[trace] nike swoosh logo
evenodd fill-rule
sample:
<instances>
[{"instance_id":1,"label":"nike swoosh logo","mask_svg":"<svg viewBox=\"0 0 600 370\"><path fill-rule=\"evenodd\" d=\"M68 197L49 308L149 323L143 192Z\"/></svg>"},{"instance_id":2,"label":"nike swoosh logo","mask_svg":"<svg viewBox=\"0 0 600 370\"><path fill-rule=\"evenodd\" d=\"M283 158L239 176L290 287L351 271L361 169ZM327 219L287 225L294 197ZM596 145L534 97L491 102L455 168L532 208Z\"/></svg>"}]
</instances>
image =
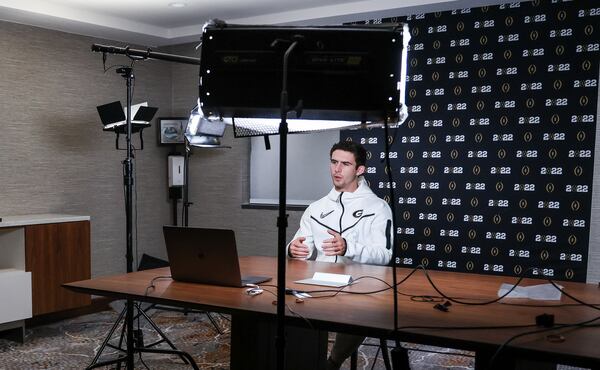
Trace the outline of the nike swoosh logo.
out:
<instances>
[{"instance_id":1,"label":"nike swoosh logo","mask_svg":"<svg viewBox=\"0 0 600 370\"><path fill-rule=\"evenodd\" d=\"M321 220L322 219L326 217L334 211L332 210L326 213L323 213L323 211L320 215Z\"/></svg>"}]
</instances>

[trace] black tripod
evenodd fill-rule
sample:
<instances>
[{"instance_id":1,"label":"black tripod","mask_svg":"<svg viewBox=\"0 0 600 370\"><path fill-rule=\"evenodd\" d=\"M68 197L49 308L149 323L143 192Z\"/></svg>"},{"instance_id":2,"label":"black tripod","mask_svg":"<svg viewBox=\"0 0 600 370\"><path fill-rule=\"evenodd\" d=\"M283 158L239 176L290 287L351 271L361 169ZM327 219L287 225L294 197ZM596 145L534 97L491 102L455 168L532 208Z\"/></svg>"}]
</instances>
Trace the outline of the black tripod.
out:
<instances>
[{"instance_id":1,"label":"black tripod","mask_svg":"<svg viewBox=\"0 0 600 370\"><path fill-rule=\"evenodd\" d=\"M91 369L116 363L118 370L124 361L128 370L134 370L134 353L150 353L173 354L180 356L185 363L191 365L194 369L198 368L192 357L187 352L179 351L143 310L131 299L127 299L125 308L121 312L98 351L92 362L86 369ZM131 142L132 128L131 116L132 94L132 83L135 79L132 67L121 67L116 70L126 81L127 93L126 138L126 158L123 162L123 172L125 191L126 225L127 248L126 253L127 273L133 272L133 203L132 199L133 187L133 147ZM140 337L134 340L134 321L139 319L142 315L146 320L160 336L160 340L145 347ZM109 361L97 362L100 356L107 346L125 353ZM108 343L114 332L124 319L118 347ZM150 348L165 341L172 349L164 349ZM126 351L122 347L124 337L126 342ZM134 308L138 310L138 314L134 317ZM97 50L105 52L111 50Z\"/></svg>"}]
</instances>

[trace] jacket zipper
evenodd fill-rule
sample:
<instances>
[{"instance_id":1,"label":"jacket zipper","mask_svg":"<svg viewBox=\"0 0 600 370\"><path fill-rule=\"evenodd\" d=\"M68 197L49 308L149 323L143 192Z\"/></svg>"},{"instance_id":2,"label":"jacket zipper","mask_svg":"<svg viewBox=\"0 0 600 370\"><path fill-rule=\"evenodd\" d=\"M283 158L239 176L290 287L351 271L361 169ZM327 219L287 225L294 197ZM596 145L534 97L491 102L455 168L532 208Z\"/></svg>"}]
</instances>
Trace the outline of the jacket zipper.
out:
<instances>
[{"instance_id":1,"label":"jacket zipper","mask_svg":"<svg viewBox=\"0 0 600 370\"><path fill-rule=\"evenodd\" d=\"M339 228L340 236L342 236L343 229L342 226L342 221L345 210L344 203L343 205L342 198L343 192L341 192L339 197L339 201L342 208L342 210L339 221ZM338 255L336 255L335 259L335 263L337 263Z\"/></svg>"}]
</instances>

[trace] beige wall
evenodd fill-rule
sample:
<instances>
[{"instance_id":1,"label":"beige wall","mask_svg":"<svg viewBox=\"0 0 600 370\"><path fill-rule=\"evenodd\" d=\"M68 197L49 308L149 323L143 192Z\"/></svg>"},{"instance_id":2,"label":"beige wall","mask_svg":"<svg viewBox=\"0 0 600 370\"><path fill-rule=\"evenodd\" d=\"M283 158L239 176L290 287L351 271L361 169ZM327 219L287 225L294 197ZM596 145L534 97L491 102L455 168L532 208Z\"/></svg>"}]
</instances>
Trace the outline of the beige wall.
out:
<instances>
[{"instance_id":1,"label":"beige wall","mask_svg":"<svg viewBox=\"0 0 600 370\"><path fill-rule=\"evenodd\" d=\"M94 276L125 271L125 218L121 163L125 156L125 152L115 150L114 134L102 132L95 106L126 98L124 79L111 70L103 74L100 54L90 52L90 45L95 42L125 46L119 43L0 21L0 107L2 115L0 137L0 216L39 213L64 213L90 215L92 219L92 272ZM241 204L248 200L250 139L234 139L229 128L223 142L232 149L194 149L190 166L190 201L195 203L190 209L190 226L233 228L236 232L240 254L276 255L277 234L276 223L277 211L241 209ZM155 121L153 127L144 132L145 149L136 154L138 256L145 252L165 259L161 225L171 223L171 207L167 192L166 158L171 148L157 146ZM187 116L197 96L197 67L160 61L137 62L134 102L146 101L159 108L158 116ZM600 257L598 215L600 192L594 190L588 276L589 281L598 281L600 274ZM197 57L193 43L166 48L162 51ZM289 211L288 241L297 227L302 212ZM129 63L123 56L109 56L107 65ZM595 176L594 189L598 188L599 176ZM596 170L600 156L597 147Z\"/></svg>"},{"instance_id":2,"label":"beige wall","mask_svg":"<svg viewBox=\"0 0 600 370\"><path fill-rule=\"evenodd\" d=\"M226 227L235 229L240 255L276 255L277 233L276 222L278 210L241 209L241 204L247 202L249 189L250 138L234 138L232 131L228 126L222 143L231 147L231 149L207 149L195 148L190 159L190 201L195 203L190 207L189 218L189 226ZM180 64L172 64L173 114L177 116L186 116L193 107L198 93L198 67ZM172 47L168 51L175 54L199 57L194 44L185 44ZM301 212L290 211L289 224L287 235L288 240L292 237L298 226Z\"/></svg>"},{"instance_id":3,"label":"beige wall","mask_svg":"<svg viewBox=\"0 0 600 370\"><path fill-rule=\"evenodd\" d=\"M2 115L0 142L0 216L40 213L62 213L90 215L92 220L92 274L96 276L125 271L125 213L123 193L122 162L126 152L115 150L115 134L103 132L95 106L117 100L126 101L125 80L112 69L103 74L101 55L90 51L91 44L97 42L126 46L120 42L103 40L0 21L0 104ZM190 199L194 204L190 209L190 225L231 228L236 231L241 254L274 255L276 250L276 211L260 210L242 210L240 206L247 198L249 139L233 139L229 130L224 141L233 148L226 150L194 150L190 170ZM171 222L171 205L168 199L167 176L167 155L171 148L158 146L155 123L144 132L145 149L136 153L138 255L145 253L166 258L161 226ZM135 103L147 100L150 105L160 107L157 116L186 116L192 107L197 91L197 67L151 60L136 63ZM167 52L195 55L194 44L163 50ZM124 56L108 56L107 65L129 63ZM299 220L299 212L292 212L290 234L294 232ZM140 145L136 137L133 145Z\"/></svg>"}]
</instances>

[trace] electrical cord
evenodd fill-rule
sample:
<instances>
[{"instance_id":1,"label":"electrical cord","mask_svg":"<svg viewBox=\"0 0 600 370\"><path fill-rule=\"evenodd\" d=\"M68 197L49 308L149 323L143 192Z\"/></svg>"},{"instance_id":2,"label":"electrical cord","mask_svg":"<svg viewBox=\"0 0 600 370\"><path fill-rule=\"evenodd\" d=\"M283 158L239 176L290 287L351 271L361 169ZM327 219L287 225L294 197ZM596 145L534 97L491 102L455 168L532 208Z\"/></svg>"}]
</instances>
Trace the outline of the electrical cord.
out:
<instances>
[{"instance_id":1,"label":"electrical cord","mask_svg":"<svg viewBox=\"0 0 600 370\"><path fill-rule=\"evenodd\" d=\"M522 281L525 277L525 273L536 268L531 268L524 270L519 278L507 292L498 298L481 302L472 302L464 301L464 299L478 299L476 298L462 298L450 297L442 292L433 281L424 266L418 265L400 281L396 284L399 286L411 277L418 269L422 269L429 283L440 296L418 295L412 295L399 292L397 293L411 298L411 300L421 302L438 302L444 299L460 304L477 306L497 303L502 299L509 295ZM383 283L388 287L381 289L364 292L354 292L344 290L350 285L346 285L337 289L327 289L302 291L307 294L334 293L329 295L315 296L311 297L312 299L336 297L339 293L365 295L373 294L392 289L392 286L384 280L376 277L366 275L356 278L353 283L368 278L374 279ZM452 326L448 327L430 326L406 326L397 328L400 330L416 329L433 330L486 330L527 328L536 327L537 325L531 323L526 325L510 325L488 326ZM554 287L563 293L568 297L579 303L569 305L573 306L586 306L595 309L600 309L596 304L589 304L567 293L551 280L547 279ZM533 305L515 304L500 302L500 304L539 307L550 307L567 306L570 304L556 305ZM562 327L576 327L582 325L574 324L556 324ZM262 286L277 287L274 285L264 285ZM600 318L600 317L588 321L592 322ZM301 317L306 321L310 324L306 318Z\"/></svg>"},{"instance_id":2,"label":"electrical cord","mask_svg":"<svg viewBox=\"0 0 600 370\"><path fill-rule=\"evenodd\" d=\"M377 280L382 282L388 287L384 288L370 291L361 292L345 291L345 289L351 285L345 285L337 289L330 289L307 291L302 291L307 294L322 293L333 292L333 294L327 295L316 296L312 297L313 299L326 298L331 298L336 296L341 293L359 295L368 295L378 293L392 289L392 287L390 284L379 278L371 276L362 276L357 278L352 282L354 283L363 279L369 278Z\"/></svg>"},{"instance_id":3,"label":"electrical cord","mask_svg":"<svg viewBox=\"0 0 600 370\"><path fill-rule=\"evenodd\" d=\"M144 366L147 370L151 370L150 369L144 361L142 357L142 353L140 352L138 353L139 359Z\"/></svg>"},{"instance_id":4,"label":"electrical cord","mask_svg":"<svg viewBox=\"0 0 600 370\"><path fill-rule=\"evenodd\" d=\"M147 296L149 292L150 289L155 289L155 287L154 283L156 280L163 279L172 279L172 276L168 275L169 276L165 275L163 276L159 276L152 278L145 290L144 296Z\"/></svg>"},{"instance_id":5,"label":"electrical cord","mask_svg":"<svg viewBox=\"0 0 600 370\"><path fill-rule=\"evenodd\" d=\"M414 274L417 269L422 269L429 283L432 287L440 296L421 295L411 295L400 292L397 293L406 296L411 297L411 300L421 302L430 302L434 303L443 301L444 299L455 303L466 305L486 305L498 302L509 295L522 282L527 272L537 268L528 268L522 272L518 279L506 293L494 299L481 302L473 302L463 300L470 299L476 300L478 298L459 298L449 296L442 292L433 281L426 268L422 265L418 265L404 278L396 284L399 286ZM347 285L335 290L330 289L303 291L309 294L331 292L335 294L315 297L312 298L319 298L334 297L340 293L353 294L372 294L381 292L393 288L390 284L383 280L372 276L362 276L354 280L354 282L358 281L364 278L370 278L378 280L386 284L388 288L367 292L356 292L344 291L344 289L351 285ZM547 279L554 287L566 296L577 302L581 305L589 307L593 309L600 310L597 304L593 304L587 303L573 296L562 289L552 280ZM537 306L512 303L499 302L502 304L508 305L527 306L535 307ZM537 307L557 307L560 305L539 305Z\"/></svg>"},{"instance_id":6,"label":"electrical cord","mask_svg":"<svg viewBox=\"0 0 600 370\"><path fill-rule=\"evenodd\" d=\"M496 303L510 294L521 282L524 278L524 274L532 269L525 270L519 278L507 292L496 299L482 302L468 302L461 299L450 297L443 293L434 283L424 266L419 265L412 270L408 275L396 285L400 285L413 275L419 268L423 270L429 283L440 295L440 297L432 296L416 296L398 292L398 294L409 296L411 300L428 298L427 302L432 302L437 299L445 298L456 303L467 305L485 305ZM491 367L498 356L504 348L513 341L521 337L534 334L557 330L570 328L593 327L600 327L600 325L588 325L600 319L600 315L598 317L573 324L556 324L551 328L537 329L514 335L501 344L489 361L488 367ZM451 326L447 327L431 326L410 326L398 327L397 330L421 329L426 330L489 330L512 329L520 329L538 327L535 323L526 325L507 325L485 326ZM390 284L379 278L371 276L362 276L354 280L354 282L367 278L371 278L383 282L387 287L383 289L376 290L368 292L356 292L344 291L349 285L344 286L334 290L330 289L320 290L304 291L304 293L313 294L318 293L333 292L333 294L311 298L319 298L334 297L340 293L353 294L372 294L388 290L392 288ZM547 279L554 287L566 296L579 303L578 304L548 305L522 305L520 306L543 307L570 306L586 306L595 309L600 309L596 304L590 304L583 301L566 292L553 281L551 279ZM287 305L286 305L292 314L299 316L312 328L312 325L308 319L295 312ZM451 355L452 353L429 351L430 352ZM268 290L266 290L275 296L276 294ZM459 354L463 357L469 355ZM375 360L372 366L374 368ZM500 303L505 304L509 305L509 303ZM389 333L393 334L394 330ZM375 357L377 358L378 352ZM274 285L268 285L274 287Z\"/></svg>"},{"instance_id":7,"label":"electrical cord","mask_svg":"<svg viewBox=\"0 0 600 370\"><path fill-rule=\"evenodd\" d=\"M409 351L419 352L432 353L444 355L460 356L465 357L475 358L475 355L467 354L468 353L450 352L446 352L440 351L430 350L419 348L410 348L402 347L405 349Z\"/></svg>"},{"instance_id":8,"label":"electrical cord","mask_svg":"<svg viewBox=\"0 0 600 370\"><path fill-rule=\"evenodd\" d=\"M416 267L422 269L431 286L439 293L441 297L455 303L470 305L485 305L495 303L508 296L521 282L525 277L525 273L531 270L535 270L538 268L529 268L523 271L519 277L518 281L503 295L493 300L481 302L468 302L452 297L445 295L434 283L424 266L420 265ZM593 309L600 310L597 304L590 304L579 299L568 293L554 282L552 279L545 279L552 285L563 294L578 303L578 305L582 305ZM533 305L528 305L500 302L501 304L510 305L536 307ZM543 307L557 307L560 305L537 305Z\"/></svg>"},{"instance_id":9,"label":"electrical cord","mask_svg":"<svg viewBox=\"0 0 600 370\"><path fill-rule=\"evenodd\" d=\"M466 353L460 352L448 352L432 350L419 348L419 347L414 348L412 347L401 347L409 351L419 352L432 353L440 354L445 355L450 355L459 356L470 357L474 358L476 356ZM379 347L379 349L381 349L381 345L380 344L363 342L361 346ZM377 354L373 357L377 358ZM394 347L387 347L390 348L396 348Z\"/></svg>"},{"instance_id":10,"label":"electrical cord","mask_svg":"<svg viewBox=\"0 0 600 370\"><path fill-rule=\"evenodd\" d=\"M560 324L550 328L546 328L534 330L518 334L511 337L501 344L497 351L493 354L488 363L487 368L491 369L494 363L501 352L509 344L520 337L551 331L569 328L588 327L595 327L599 325L590 326L589 324L595 321L600 320L600 316L574 324Z\"/></svg>"},{"instance_id":11,"label":"electrical cord","mask_svg":"<svg viewBox=\"0 0 600 370\"><path fill-rule=\"evenodd\" d=\"M553 286L555 288L561 292L563 294L569 298L580 304L585 306L596 310L600 310L600 307L597 307L597 305L587 303L579 299L568 293L562 288L559 286L553 281L549 279L547 279Z\"/></svg>"},{"instance_id":12,"label":"electrical cord","mask_svg":"<svg viewBox=\"0 0 600 370\"><path fill-rule=\"evenodd\" d=\"M499 302L499 304L511 306L531 307L534 308L550 308L567 307L571 307L582 306L583 304L579 303L575 303L553 304L535 304L519 303ZM600 303L592 303L589 305L596 306L600 306Z\"/></svg>"},{"instance_id":13,"label":"electrical cord","mask_svg":"<svg viewBox=\"0 0 600 370\"><path fill-rule=\"evenodd\" d=\"M387 290L392 289L392 285L391 285L384 280L376 277L365 275L366 276L361 276L355 279L352 284L345 285L337 289L328 289L305 291L305 293L311 294L317 293L336 292L332 295L326 296L312 297L315 298L319 298L334 297L340 293L355 294L372 294L382 292ZM345 291L343 290L352 285L356 282L365 278L371 278L383 282L388 288L368 292L355 292ZM397 287L403 283L411 277L417 270L418 266L417 266L407 275L401 281L397 282Z\"/></svg>"},{"instance_id":14,"label":"electrical cord","mask_svg":"<svg viewBox=\"0 0 600 370\"><path fill-rule=\"evenodd\" d=\"M525 270L514 285L504 294L496 299L482 302L469 302L459 299L445 295L435 284L423 266L419 265L412 270L409 274L396 284L401 284L413 275L419 268L423 270L430 284L441 296L434 296L411 295L399 292L399 294L411 297L411 300L423 302L434 302L445 299L452 301L459 304L470 305L486 305L496 303L505 297L517 287L524 278L524 274L530 269ZM398 328L403 330L412 329L452 330L483 330L506 329L525 328L536 327L535 323L527 325L512 325L490 326L454 326L450 327L428 326L406 326ZM329 298L334 297L341 293L365 295L372 294L388 290L392 288L390 284L379 278L371 276L362 276L354 280L355 282L365 278L371 278L383 282L387 287L383 289L365 292L353 292L344 290L350 285L343 286L338 289L330 289L303 291L305 293L309 294L334 292L332 294L312 297L313 299L318 298ZM579 304L570 304L573 306L587 306L594 309L599 309L596 305L587 303L578 299L567 293L552 281L548 279L549 282L571 299L575 300ZM559 305L529 305L533 307L553 307ZM574 326L571 324L557 324L563 327ZM500 303L510 305L510 303Z\"/></svg>"},{"instance_id":15,"label":"electrical cord","mask_svg":"<svg viewBox=\"0 0 600 370\"><path fill-rule=\"evenodd\" d=\"M302 315L295 311L286 303L285 306L292 314L302 319L310 328L310 329L315 330L315 329L311 322L306 318ZM277 299L277 294L269 289L265 289L263 288L262 290L271 294ZM273 287L273 285L263 285L263 287L265 286L269 286Z\"/></svg>"},{"instance_id":16,"label":"electrical cord","mask_svg":"<svg viewBox=\"0 0 600 370\"><path fill-rule=\"evenodd\" d=\"M469 302L462 300L457 299L448 296L441 291L434 283L425 267L421 265L415 267L422 269L428 281L433 289L444 298L454 303L462 304L467 305L486 305L490 304L495 303L508 296L521 282L525 278L524 274L530 270L534 269L536 268L529 268L523 271L519 277L516 283L504 294L492 300L481 302Z\"/></svg>"}]
</instances>

